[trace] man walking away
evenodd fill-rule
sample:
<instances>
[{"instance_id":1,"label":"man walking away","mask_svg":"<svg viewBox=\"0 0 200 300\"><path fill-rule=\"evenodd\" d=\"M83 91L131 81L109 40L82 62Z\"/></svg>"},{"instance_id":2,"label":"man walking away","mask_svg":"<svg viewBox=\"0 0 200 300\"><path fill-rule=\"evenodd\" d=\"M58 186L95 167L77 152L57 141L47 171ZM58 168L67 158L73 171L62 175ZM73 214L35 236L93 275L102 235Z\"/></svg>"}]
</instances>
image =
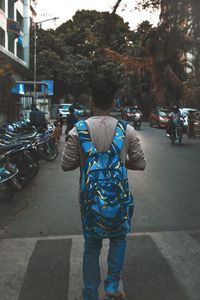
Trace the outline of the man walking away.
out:
<instances>
[{"instance_id":1,"label":"man walking away","mask_svg":"<svg viewBox=\"0 0 200 300\"><path fill-rule=\"evenodd\" d=\"M126 235L130 231L134 202L128 186L127 169L134 170L144 170L146 163L143 151L138 138L134 129L124 121L115 119L109 115L111 111L117 86L113 81L104 77L98 77L90 83L92 98L92 110L94 115L85 121L81 120L75 126L68 134L68 139L63 150L62 161L62 167L64 171L69 171L80 167L81 172L80 193L80 205L84 239L85 238L83 258L83 279L84 283L83 296L83 300L99 300L98 295L98 288L101 282L100 273L99 258L102 246L102 240L106 238L110 239L110 244L107 261L108 265L108 272L107 277L104 283L104 287L107 299L116 299L121 300L125 298L119 289L119 282L125 254L126 242Z\"/></svg>"},{"instance_id":2,"label":"man walking away","mask_svg":"<svg viewBox=\"0 0 200 300\"><path fill-rule=\"evenodd\" d=\"M70 105L69 109L69 113L66 120L66 132L65 130L66 138L66 142L68 138L68 132L73 128L75 124L78 120L77 115L76 117L75 111L72 105L71 107Z\"/></svg>"}]
</instances>

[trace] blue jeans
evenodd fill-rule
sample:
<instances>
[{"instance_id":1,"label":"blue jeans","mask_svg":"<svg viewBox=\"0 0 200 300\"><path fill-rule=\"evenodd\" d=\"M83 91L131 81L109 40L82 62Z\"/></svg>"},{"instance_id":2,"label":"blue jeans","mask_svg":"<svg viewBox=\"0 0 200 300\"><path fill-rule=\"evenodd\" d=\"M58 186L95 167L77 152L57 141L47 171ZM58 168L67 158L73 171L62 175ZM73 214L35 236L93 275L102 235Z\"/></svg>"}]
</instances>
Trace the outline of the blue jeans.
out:
<instances>
[{"instance_id":1,"label":"blue jeans","mask_svg":"<svg viewBox=\"0 0 200 300\"><path fill-rule=\"evenodd\" d=\"M83 263L83 279L84 283L83 296L83 300L98 300L98 288L100 284L101 280L100 272L99 259L100 254L102 246L102 239L86 238L84 246ZM108 272L104 287L106 292L111 292L113 293L118 292L118 288L120 279L120 275L123 265L124 258L125 254L126 244L126 236L120 237L110 238L110 245L107 259L108 267Z\"/></svg>"}]
</instances>

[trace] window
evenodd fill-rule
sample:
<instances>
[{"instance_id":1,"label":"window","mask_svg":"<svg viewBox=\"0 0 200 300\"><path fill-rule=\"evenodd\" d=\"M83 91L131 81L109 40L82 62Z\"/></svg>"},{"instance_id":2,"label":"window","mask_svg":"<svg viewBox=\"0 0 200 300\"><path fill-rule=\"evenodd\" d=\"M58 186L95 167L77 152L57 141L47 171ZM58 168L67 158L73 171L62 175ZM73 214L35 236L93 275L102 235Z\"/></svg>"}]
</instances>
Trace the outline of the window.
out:
<instances>
[{"instance_id":1,"label":"window","mask_svg":"<svg viewBox=\"0 0 200 300\"><path fill-rule=\"evenodd\" d=\"M14 18L14 2L12 1L8 1L8 18L13 20Z\"/></svg>"},{"instance_id":2,"label":"window","mask_svg":"<svg viewBox=\"0 0 200 300\"><path fill-rule=\"evenodd\" d=\"M1 44L4 48L5 46L5 32L1 27L0 30L0 46Z\"/></svg>"},{"instance_id":3,"label":"window","mask_svg":"<svg viewBox=\"0 0 200 300\"><path fill-rule=\"evenodd\" d=\"M17 10L17 22L19 22L20 26L20 31L23 32L23 18L19 12Z\"/></svg>"},{"instance_id":4,"label":"window","mask_svg":"<svg viewBox=\"0 0 200 300\"><path fill-rule=\"evenodd\" d=\"M0 9L4 11L5 13L5 0L0 0Z\"/></svg>"},{"instance_id":5,"label":"window","mask_svg":"<svg viewBox=\"0 0 200 300\"><path fill-rule=\"evenodd\" d=\"M13 53L14 53L14 44L15 36L12 32L8 32L8 50Z\"/></svg>"},{"instance_id":6,"label":"window","mask_svg":"<svg viewBox=\"0 0 200 300\"><path fill-rule=\"evenodd\" d=\"M23 48L18 42L17 44L17 57L18 57L23 60L24 56L24 53Z\"/></svg>"}]
</instances>

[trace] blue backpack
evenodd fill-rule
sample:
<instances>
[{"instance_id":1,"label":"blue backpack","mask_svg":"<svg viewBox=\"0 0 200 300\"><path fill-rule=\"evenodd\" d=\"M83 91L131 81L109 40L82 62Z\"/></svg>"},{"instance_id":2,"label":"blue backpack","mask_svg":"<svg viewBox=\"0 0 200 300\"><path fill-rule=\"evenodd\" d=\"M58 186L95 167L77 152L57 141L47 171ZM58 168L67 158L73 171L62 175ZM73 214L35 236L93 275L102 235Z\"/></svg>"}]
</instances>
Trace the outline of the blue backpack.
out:
<instances>
[{"instance_id":1,"label":"blue backpack","mask_svg":"<svg viewBox=\"0 0 200 300\"><path fill-rule=\"evenodd\" d=\"M125 134L127 123L121 120L117 124L114 137L110 149L106 152L98 152L93 144L85 121L80 121L75 125L79 135L81 145L86 155L86 160L82 171L81 172L81 185L80 204L84 237L105 238L114 237L124 235L130 231L131 224L131 219L133 211L133 198L129 190L127 172L127 170L120 158L120 152L124 144Z\"/></svg>"}]
</instances>

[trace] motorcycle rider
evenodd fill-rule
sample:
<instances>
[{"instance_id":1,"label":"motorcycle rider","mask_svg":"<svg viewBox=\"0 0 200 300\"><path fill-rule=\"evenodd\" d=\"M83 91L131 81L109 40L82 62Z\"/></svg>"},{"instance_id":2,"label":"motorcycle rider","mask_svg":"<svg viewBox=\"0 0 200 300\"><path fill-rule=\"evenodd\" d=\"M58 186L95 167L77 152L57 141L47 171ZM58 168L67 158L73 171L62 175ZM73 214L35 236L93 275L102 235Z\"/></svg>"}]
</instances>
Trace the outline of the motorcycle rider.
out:
<instances>
[{"instance_id":1,"label":"motorcycle rider","mask_svg":"<svg viewBox=\"0 0 200 300\"><path fill-rule=\"evenodd\" d=\"M139 129L141 125L142 114L140 110L139 111L138 106L134 106L134 111L133 120L133 124L135 129Z\"/></svg>"},{"instance_id":2,"label":"motorcycle rider","mask_svg":"<svg viewBox=\"0 0 200 300\"><path fill-rule=\"evenodd\" d=\"M42 111L37 108L35 103L34 102L31 106L30 119L30 124L31 126L35 126L38 130L39 129L47 128L47 124L46 120L45 115Z\"/></svg>"},{"instance_id":3,"label":"motorcycle rider","mask_svg":"<svg viewBox=\"0 0 200 300\"><path fill-rule=\"evenodd\" d=\"M170 119L167 125L166 133L167 131L167 136L170 136L177 125L181 124L182 126L183 124L183 123L181 119L181 114L179 109L177 105L175 105L172 107L172 111L169 115Z\"/></svg>"}]
</instances>

